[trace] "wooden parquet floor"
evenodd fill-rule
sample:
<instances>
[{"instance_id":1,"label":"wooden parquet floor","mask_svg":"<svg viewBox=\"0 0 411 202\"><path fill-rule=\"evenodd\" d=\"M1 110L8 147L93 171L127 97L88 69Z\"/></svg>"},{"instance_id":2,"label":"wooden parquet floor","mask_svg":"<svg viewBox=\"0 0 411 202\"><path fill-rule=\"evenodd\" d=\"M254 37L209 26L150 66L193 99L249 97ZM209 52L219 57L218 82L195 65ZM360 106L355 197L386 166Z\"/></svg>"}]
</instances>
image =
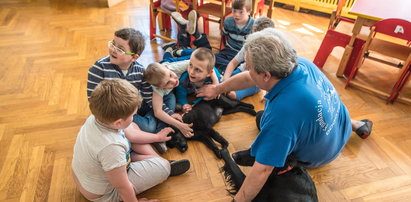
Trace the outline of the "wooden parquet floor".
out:
<instances>
[{"instance_id":1,"label":"wooden parquet floor","mask_svg":"<svg viewBox=\"0 0 411 202\"><path fill-rule=\"evenodd\" d=\"M128 0L111 8L104 8L104 4L98 0L1 0L0 5L0 182L0 201L86 201L77 190L71 177L71 163L73 147L78 130L89 114L86 92L87 71L94 61L107 54L107 41L112 39L114 30L124 27L135 27L147 36L147 47L139 61L145 65L161 59L162 51L160 47L162 40L149 41L149 20L148 1L138 0ZM344 80L334 76L343 49L336 49L329 58L324 68L324 72L336 86L353 119L369 118L374 121L373 135L364 141L354 134L337 160L323 167L309 170L316 184L320 201L411 201L411 106L400 103L386 105L383 99L352 88L343 89ZM145 192L141 196L169 201L229 201L224 180L218 168L223 164L204 145L190 141L188 150L184 155L172 148L164 157L170 159L188 158L193 165L187 174L171 178L164 183ZM274 8L274 18L278 29L284 30L292 41L300 56L313 59L323 37L329 18L303 13L298 13L280 8ZM214 127L230 141L229 151L233 152L248 148L258 133L253 117L242 113L226 116ZM359 74L359 80L365 75L379 79L372 84L384 88L390 89L390 74L380 74L364 70L366 74ZM254 104L257 109L262 109L263 105L259 101L260 94L244 100ZM369 62L365 67L385 69L379 64ZM212 36L213 43L217 43L218 36ZM411 94L409 85L404 94Z\"/></svg>"}]
</instances>

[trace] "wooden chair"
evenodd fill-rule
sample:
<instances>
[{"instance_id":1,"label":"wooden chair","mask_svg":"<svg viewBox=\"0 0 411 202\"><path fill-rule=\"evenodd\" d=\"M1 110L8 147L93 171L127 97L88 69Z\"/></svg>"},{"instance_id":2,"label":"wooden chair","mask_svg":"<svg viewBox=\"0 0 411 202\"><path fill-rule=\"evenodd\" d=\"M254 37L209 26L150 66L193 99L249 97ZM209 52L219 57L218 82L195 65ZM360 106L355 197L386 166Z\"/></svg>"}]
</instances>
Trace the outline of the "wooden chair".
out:
<instances>
[{"instance_id":1,"label":"wooden chair","mask_svg":"<svg viewBox=\"0 0 411 202\"><path fill-rule=\"evenodd\" d=\"M362 61L352 69L350 74L347 79L345 87L347 87L351 84L369 92L387 97L386 103L392 102L394 98L398 97L399 92L406 82L403 80L409 77L409 70L411 63L411 22L400 19L385 19L375 23L370 29L371 31L361 52ZM365 59L369 59L396 67L401 68L400 73L390 93L384 92L353 80ZM387 58L393 58L400 61L400 63L393 63L380 57L381 55Z\"/></svg>"},{"instance_id":2,"label":"wooden chair","mask_svg":"<svg viewBox=\"0 0 411 202\"><path fill-rule=\"evenodd\" d=\"M161 6L161 0L150 0L150 40L154 39L156 37L160 38L167 41L177 41L167 36L159 34L157 34L157 27L158 25L160 31L170 31L171 29L171 24L170 13L167 11L162 9ZM176 7L176 11L180 11L180 8L185 9L189 9L187 8L183 8L181 7L185 5L179 0L175 0ZM158 19L158 24L157 22Z\"/></svg>"},{"instance_id":3,"label":"wooden chair","mask_svg":"<svg viewBox=\"0 0 411 202\"><path fill-rule=\"evenodd\" d=\"M224 24L224 20L230 13L231 15L231 7L229 7L231 0L221 0L209 2L207 2L203 0L200 1L200 4L198 4L197 0L193 0L193 9L197 11L199 15L199 16L203 18L203 30L205 34L209 34L209 22L215 22L219 23L219 27L221 31L222 29ZM220 42L220 46L218 47L212 47L218 49L222 49L223 47L223 43L221 39Z\"/></svg>"},{"instance_id":4,"label":"wooden chair","mask_svg":"<svg viewBox=\"0 0 411 202\"><path fill-rule=\"evenodd\" d=\"M328 29L332 29L334 30L341 21L350 22L348 23L353 23L356 21L342 16L341 15L342 11L345 6L348 6L346 5L347 1L345 0L338 0L337 6L336 10L331 13L330 21L328 27ZM352 2L351 3L352 5Z\"/></svg>"}]
</instances>

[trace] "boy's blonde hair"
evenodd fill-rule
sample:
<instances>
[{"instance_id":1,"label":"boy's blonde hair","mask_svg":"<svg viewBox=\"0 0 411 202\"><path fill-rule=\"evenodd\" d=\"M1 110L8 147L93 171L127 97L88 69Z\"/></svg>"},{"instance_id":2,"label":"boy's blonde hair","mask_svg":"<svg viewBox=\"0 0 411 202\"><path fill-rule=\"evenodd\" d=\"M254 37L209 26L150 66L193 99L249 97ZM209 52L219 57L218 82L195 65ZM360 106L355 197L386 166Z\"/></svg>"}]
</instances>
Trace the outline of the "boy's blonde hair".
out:
<instances>
[{"instance_id":1,"label":"boy's blonde hair","mask_svg":"<svg viewBox=\"0 0 411 202\"><path fill-rule=\"evenodd\" d=\"M192 54L192 56L201 61L208 61L208 63L207 70L210 71L212 70L215 64L215 56L210 49L204 48L197 48Z\"/></svg>"},{"instance_id":2,"label":"boy's blonde hair","mask_svg":"<svg viewBox=\"0 0 411 202\"><path fill-rule=\"evenodd\" d=\"M165 67L162 64L155 62L148 65L144 73L144 79L150 84L158 87L161 83L163 79L166 75Z\"/></svg>"},{"instance_id":3,"label":"boy's blonde hair","mask_svg":"<svg viewBox=\"0 0 411 202\"><path fill-rule=\"evenodd\" d=\"M270 28L268 27L274 28L275 26L274 22L269 18L263 16L258 18L254 21L253 28L253 32L261 31L262 30L266 28Z\"/></svg>"},{"instance_id":4,"label":"boy's blonde hair","mask_svg":"<svg viewBox=\"0 0 411 202\"><path fill-rule=\"evenodd\" d=\"M251 11L251 4L252 4L251 0L233 0L232 3L232 8L235 9L243 9L245 7L247 11Z\"/></svg>"},{"instance_id":5,"label":"boy's blonde hair","mask_svg":"<svg viewBox=\"0 0 411 202\"><path fill-rule=\"evenodd\" d=\"M130 47L131 52L138 54L140 56L143 51L144 51L145 45L145 41L143 36L141 32L138 31L133 28L123 28L119 30L118 30L114 33L116 37L118 37L124 40L128 40L128 44Z\"/></svg>"},{"instance_id":6,"label":"boy's blonde hair","mask_svg":"<svg viewBox=\"0 0 411 202\"><path fill-rule=\"evenodd\" d=\"M137 108L141 106L142 99L137 88L125 80L116 78L109 80L104 80L99 83L93 91L89 100L89 107L92 113L96 119L104 123L112 123L119 119L125 119L132 115Z\"/></svg>"}]
</instances>

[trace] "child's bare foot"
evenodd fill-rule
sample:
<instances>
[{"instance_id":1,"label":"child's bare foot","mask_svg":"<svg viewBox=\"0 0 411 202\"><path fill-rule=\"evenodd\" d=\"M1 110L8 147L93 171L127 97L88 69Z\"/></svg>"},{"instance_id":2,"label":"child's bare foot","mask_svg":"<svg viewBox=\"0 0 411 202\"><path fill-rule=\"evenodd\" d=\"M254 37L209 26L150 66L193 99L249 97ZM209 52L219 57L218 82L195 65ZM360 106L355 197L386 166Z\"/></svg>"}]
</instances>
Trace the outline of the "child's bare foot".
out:
<instances>
[{"instance_id":1,"label":"child's bare foot","mask_svg":"<svg viewBox=\"0 0 411 202\"><path fill-rule=\"evenodd\" d=\"M233 91L231 91L227 93L227 97L234 100L236 99L236 93Z\"/></svg>"}]
</instances>

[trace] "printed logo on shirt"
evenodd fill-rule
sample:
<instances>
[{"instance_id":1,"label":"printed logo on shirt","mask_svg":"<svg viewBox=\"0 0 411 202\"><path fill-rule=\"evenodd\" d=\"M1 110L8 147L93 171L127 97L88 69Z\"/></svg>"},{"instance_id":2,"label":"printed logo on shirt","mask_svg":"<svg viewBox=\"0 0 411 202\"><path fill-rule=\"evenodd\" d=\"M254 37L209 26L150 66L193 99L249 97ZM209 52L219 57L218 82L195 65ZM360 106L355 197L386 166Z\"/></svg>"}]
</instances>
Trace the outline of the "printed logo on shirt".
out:
<instances>
[{"instance_id":1,"label":"printed logo on shirt","mask_svg":"<svg viewBox=\"0 0 411 202\"><path fill-rule=\"evenodd\" d=\"M322 130L327 135L330 133L336 123L338 118L341 105L340 106L338 95L336 91L332 86L328 85L324 82L324 78L320 77L317 82L316 87L317 85L317 88L321 94L321 99L318 99L316 109L317 113L317 117L316 122L318 123ZM329 124L324 118L325 116L330 117L332 121ZM327 110L324 110L325 105L327 108Z\"/></svg>"}]
</instances>

